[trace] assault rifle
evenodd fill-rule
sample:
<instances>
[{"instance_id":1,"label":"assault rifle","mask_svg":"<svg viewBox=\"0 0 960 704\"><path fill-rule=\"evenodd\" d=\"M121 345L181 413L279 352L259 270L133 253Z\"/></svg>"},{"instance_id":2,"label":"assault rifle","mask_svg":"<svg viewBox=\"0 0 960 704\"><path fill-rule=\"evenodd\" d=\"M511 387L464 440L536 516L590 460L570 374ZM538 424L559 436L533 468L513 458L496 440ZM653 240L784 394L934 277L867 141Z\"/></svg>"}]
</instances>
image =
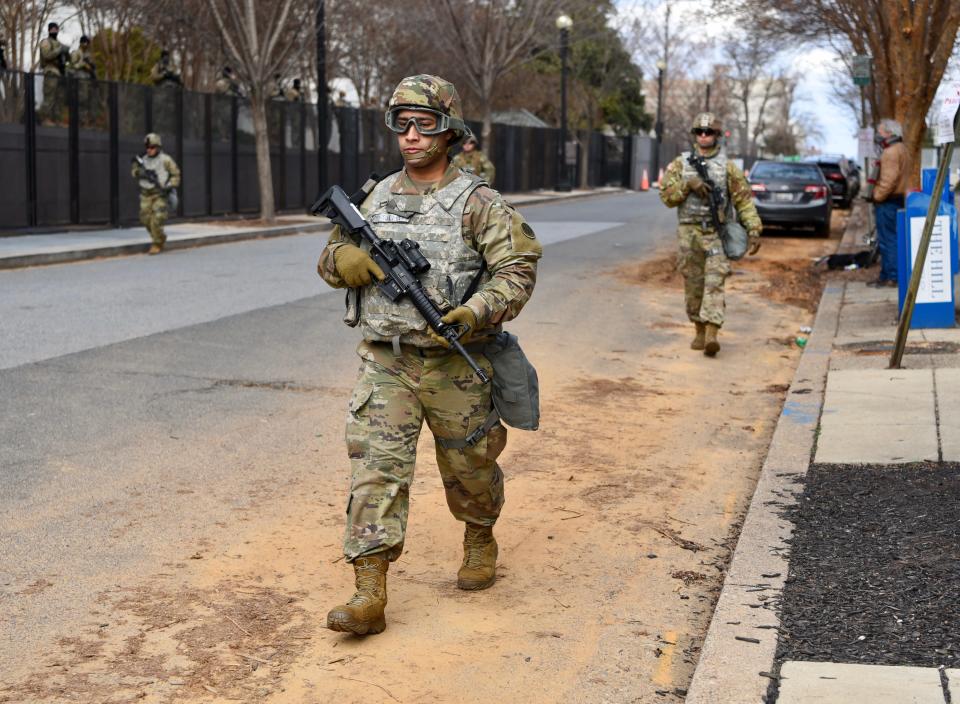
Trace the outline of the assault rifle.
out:
<instances>
[{"instance_id":1,"label":"assault rifle","mask_svg":"<svg viewBox=\"0 0 960 704\"><path fill-rule=\"evenodd\" d=\"M131 161L139 166L138 172L140 177L145 178L153 185L157 188L165 192L169 190L169 187L164 185L159 182L159 178L156 172L146 166L142 156L134 156Z\"/></svg>"},{"instance_id":2,"label":"assault rifle","mask_svg":"<svg viewBox=\"0 0 960 704\"><path fill-rule=\"evenodd\" d=\"M723 195L714 182L710 179L706 164L705 158L691 151L687 161L695 169L702 180L708 187L710 191L709 198L709 204L712 222L715 230L718 234L722 234L722 224L720 218L720 214L724 208Z\"/></svg>"},{"instance_id":3,"label":"assault rifle","mask_svg":"<svg viewBox=\"0 0 960 704\"><path fill-rule=\"evenodd\" d=\"M61 49L57 56L58 68L60 76L67 76L67 66L69 58L69 50L65 45L61 45Z\"/></svg>"},{"instance_id":4,"label":"assault rifle","mask_svg":"<svg viewBox=\"0 0 960 704\"><path fill-rule=\"evenodd\" d=\"M376 282L378 289L393 303L407 297L427 322L431 329L446 340L455 351L461 355L482 383L488 383L490 378L458 340L464 331L459 326L446 324L442 320L443 312L425 291L417 276L429 270L431 264L421 253L417 242L406 238L399 242L379 238L353 202L339 186L333 185L310 208L311 213L317 216L324 215L352 236L356 236L370 246L369 255L385 274L384 279Z\"/></svg>"}]
</instances>

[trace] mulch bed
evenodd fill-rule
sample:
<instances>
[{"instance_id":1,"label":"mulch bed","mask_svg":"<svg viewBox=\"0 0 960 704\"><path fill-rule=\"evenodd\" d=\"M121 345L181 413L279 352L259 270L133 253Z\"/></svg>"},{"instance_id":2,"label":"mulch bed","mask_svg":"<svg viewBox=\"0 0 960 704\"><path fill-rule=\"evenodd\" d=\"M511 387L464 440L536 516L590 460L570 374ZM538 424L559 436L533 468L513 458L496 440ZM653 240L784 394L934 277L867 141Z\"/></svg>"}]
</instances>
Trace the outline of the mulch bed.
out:
<instances>
[{"instance_id":1,"label":"mulch bed","mask_svg":"<svg viewBox=\"0 0 960 704\"><path fill-rule=\"evenodd\" d=\"M777 660L830 661L852 663L957 667L960 660L960 463L919 463L901 466L811 465L800 502L786 513L796 527L792 541L789 576L782 597L782 621Z\"/></svg>"}]
</instances>

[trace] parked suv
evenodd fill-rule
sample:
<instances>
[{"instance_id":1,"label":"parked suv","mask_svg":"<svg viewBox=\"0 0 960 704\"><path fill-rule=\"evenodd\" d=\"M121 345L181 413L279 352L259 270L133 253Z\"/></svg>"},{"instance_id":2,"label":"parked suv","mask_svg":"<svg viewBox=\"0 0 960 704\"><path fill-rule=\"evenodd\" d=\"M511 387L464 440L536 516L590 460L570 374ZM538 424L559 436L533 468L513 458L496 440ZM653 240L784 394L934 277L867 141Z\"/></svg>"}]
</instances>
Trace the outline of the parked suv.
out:
<instances>
[{"instance_id":1,"label":"parked suv","mask_svg":"<svg viewBox=\"0 0 960 704\"><path fill-rule=\"evenodd\" d=\"M859 191L860 181L858 176L850 161L842 155L815 155L804 158L805 162L814 163L820 168L830 187L832 195L832 200L842 208L847 209Z\"/></svg>"},{"instance_id":2,"label":"parked suv","mask_svg":"<svg viewBox=\"0 0 960 704\"><path fill-rule=\"evenodd\" d=\"M764 225L775 225L791 227L813 226L816 235L823 237L830 236L832 205L828 183L816 164L799 162L758 161L750 171L749 180L758 213Z\"/></svg>"}]
</instances>

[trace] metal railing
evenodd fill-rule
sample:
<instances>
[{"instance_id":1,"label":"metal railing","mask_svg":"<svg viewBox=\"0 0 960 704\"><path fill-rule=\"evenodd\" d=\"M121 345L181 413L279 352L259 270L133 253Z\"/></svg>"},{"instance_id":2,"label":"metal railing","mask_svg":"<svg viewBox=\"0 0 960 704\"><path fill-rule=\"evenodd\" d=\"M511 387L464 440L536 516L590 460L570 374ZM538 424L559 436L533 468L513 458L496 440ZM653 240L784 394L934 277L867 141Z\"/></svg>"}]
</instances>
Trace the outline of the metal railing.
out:
<instances>
[{"instance_id":1,"label":"metal railing","mask_svg":"<svg viewBox=\"0 0 960 704\"><path fill-rule=\"evenodd\" d=\"M101 225L123 226L138 222L139 205L136 181L130 175L130 159L143 151L143 136L148 132L160 133L165 149L182 168L181 196L176 217L187 218L256 214L260 208L252 114L247 99L189 91L176 86L151 86L6 71L0 73L0 170L4 184L0 191L0 232ZM329 135L319 139L316 105L278 100L267 105L274 195L278 211L303 211L321 190L318 177L322 143L329 181L350 190L357 188L371 172L386 173L402 164L394 137L384 128L381 111L330 106L328 115ZM497 168L496 188L507 193L553 187L557 180L558 129L495 125L492 160ZM581 132L579 159L587 159L587 185L629 184L631 140Z\"/></svg>"}]
</instances>

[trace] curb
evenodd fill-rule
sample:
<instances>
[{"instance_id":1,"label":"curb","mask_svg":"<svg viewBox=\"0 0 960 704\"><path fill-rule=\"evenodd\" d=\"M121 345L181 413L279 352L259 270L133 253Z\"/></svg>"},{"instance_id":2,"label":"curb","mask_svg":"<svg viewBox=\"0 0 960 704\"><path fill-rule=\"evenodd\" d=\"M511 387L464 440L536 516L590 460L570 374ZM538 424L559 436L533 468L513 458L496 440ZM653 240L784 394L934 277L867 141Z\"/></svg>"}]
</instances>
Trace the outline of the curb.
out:
<instances>
[{"instance_id":1,"label":"curb","mask_svg":"<svg viewBox=\"0 0 960 704\"><path fill-rule=\"evenodd\" d=\"M573 194L562 196L550 196L536 197L519 202L513 201L504 196L508 203L518 208L533 205L555 202L561 202L580 199L612 195L620 195L626 193L635 192L630 189L624 188L610 190Z\"/></svg>"},{"instance_id":2,"label":"curb","mask_svg":"<svg viewBox=\"0 0 960 704\"><path fill-rule=\"evenodd\" d=\"M74 262L102 258L146 253L150 247L150 242L135 242L126 244L4 257L0 257L0 270L4 270ZM174 240L169 238L164 250L168 251L256 239L263 239L324 231L330 228L330 224L324 221L315 225L299 225L281 226L259 230L250 230L219 235L207 235ZM615 195L631 192L629 188L616 189L559 196L536 197L516 203L508 200L515 207L567 201L600 196Z\"/></svg>"},{"instance_id":3,"label":"curb","mask_svg":"<svg viewBox=\"0 0 960 704\"><path fill-rule=\"evenodd\" d=\"M135 242L127 244L54 252L49 252L0 258L0 270L65 263L108 257L136 254L145 254L151 246L151 242ZM325 222L319 224L282 226L258 230L251 230L215 235L207 235L168 241L164 250L168 251L255 239L263 239L324 231L330 227L329 223Z\"/></svg>"},{"instance_id":4,"label":"curb","mask_svg":"<svg viewBox=\"0 0 960 704\"><path fill-rule=\"evenodd\" d=\"M796 370L753 496L709 627L686 699L687 704L706 704L764 702L771 679L778 638L779 620L777 609L789 568L789 540L794 526L781 518L782 509L796 503L798 482L806 475L815 446L833 343L839 321L839 314L846 286L841 283L825 286L813 328Z\"/></svg>"}]
</instances>

